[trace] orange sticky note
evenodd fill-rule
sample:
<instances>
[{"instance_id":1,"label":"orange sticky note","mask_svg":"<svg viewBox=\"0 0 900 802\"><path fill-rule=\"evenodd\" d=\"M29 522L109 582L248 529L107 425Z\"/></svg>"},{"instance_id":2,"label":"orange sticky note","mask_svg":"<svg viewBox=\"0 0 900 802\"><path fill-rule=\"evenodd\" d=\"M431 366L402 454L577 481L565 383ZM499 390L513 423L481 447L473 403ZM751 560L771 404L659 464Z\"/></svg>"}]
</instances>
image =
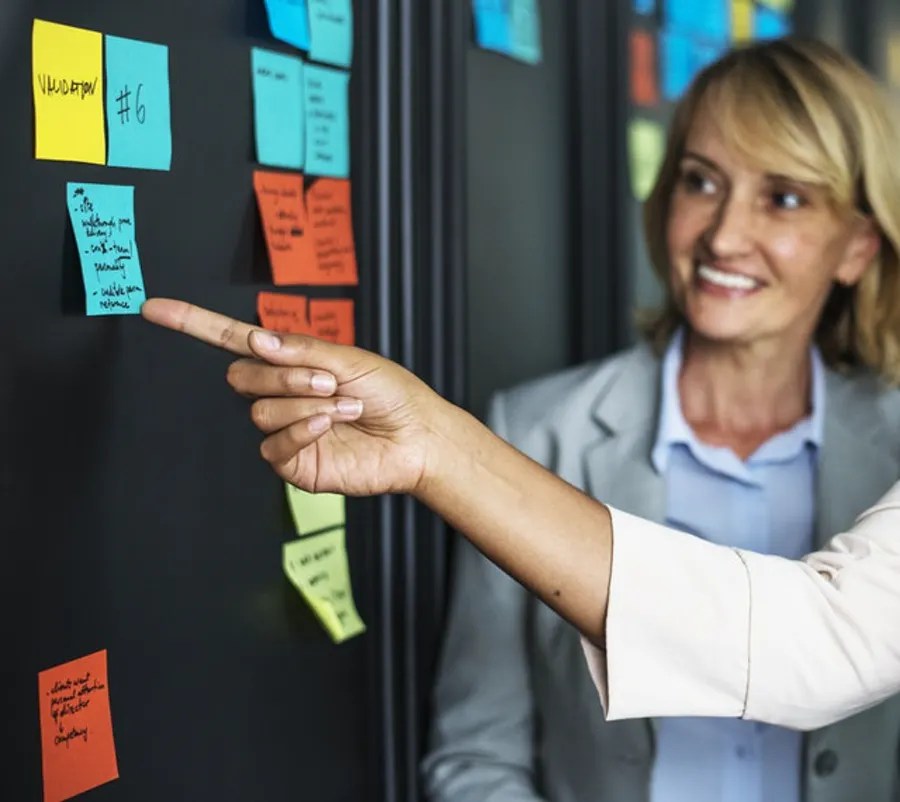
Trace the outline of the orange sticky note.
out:
<instances>
[{"instance_id":1,"label":"orange sticky note","mask_svg":"<svg viewBox=\"0 0 900 802\"><path fill-rule=\"evenodd\" d=\"M633 30L630 35L629 45L630 59L630 80L631 100L635 105L650 106L658 104L659 100L658 85L656 75L656 63L655 42L653 37L648 31L640 30Z\"/></svg>"},{"instance_id":2,"label":"orange sticky note","mask_svg":"<svg viewBox=\"0 0 900 802\"><path fill-rule=\"evenodd\" d=\"M310 333L318 338L345 345L355 345L354 310L354 303L352 299L311 299L310 304Z\"/></svg>"},{"instance_id":3,"label":"orange sticky note","mask_svg":"<svg viewBox=\"0 0 900 802\"><path fill-rule=\"evenodd\" d=\"M252 176L274 282L279 285L303 283L304 250L305 246L304 229L307 221L303 201L303 175L295 173L291 174L256 170Z\"/></svg>"},{"instance_id":4,"label":"orange sticky note","mask_svg":"<svg viewBox=\"0 0 900 802\"><path fill-rule=\"evenodd\" d=\"M307 308L307 297L268 292L259 292L257 300L257 310L261 325L265 328L276 332L305 334L310 332Z\"/></svg>"},{"instance_id":5,"label":"orange sticky note","mask_svg":"<svg viewBox=\"0 0 900 802\"><path fill-rule=\"evenodd\" d=\"M105 649L41 672L38 676L39 705L44 791L44 802L59 802L117 778L118 772L112 728L108 686L107 653Z\"/></svg>"},{"instance_id":6,"label":"orange sticky note","mask_svg":"<svg viewBox=\"0 0 900 802\"><path fill-rule=\"evenodd\" d=\"M319 178L310 187L306 195L309 248L311 263L306 275L306 284L354 285L358 284L357 266L352 226L350 183L348 179Z\"/></svg>"}]
</instances>

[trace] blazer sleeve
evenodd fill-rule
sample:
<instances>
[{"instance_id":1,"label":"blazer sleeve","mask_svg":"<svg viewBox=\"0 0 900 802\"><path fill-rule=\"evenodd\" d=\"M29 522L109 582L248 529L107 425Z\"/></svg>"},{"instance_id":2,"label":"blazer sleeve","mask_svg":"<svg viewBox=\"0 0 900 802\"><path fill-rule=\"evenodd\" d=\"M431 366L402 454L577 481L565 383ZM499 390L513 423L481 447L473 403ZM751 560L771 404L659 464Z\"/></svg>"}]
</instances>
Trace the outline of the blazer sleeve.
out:
<instances>
[{"instance_id":1,"label":"blazer sleeve","mask_svg":"<svg viewBox=\"0 0 900 802\"><path fill-rule=\"evenodd\" d=\"M426 798L441 802L541 802L533 781L533 703L526 638L529 597L526 590L485 558L465 540L457 540L454 573L442 653L436 681L429 749L421 765ZM488 424L502 437L509 439L501 396L492 401Z\"/></svg>"},{"instance_id":2,"label":"blazer sleeve","mask_svg":"<svg viewBox=\"0 0 900 802\"><path fill-rule=\"evenodd\" d=\"M900 486L898 482L881 501L860 516L851 530L834 537L825 548L798 561L725 548L613 510L613 558L605 651L584 643L589 666L608 718L686 715L742 717L800 729L818 728L865 709L900 691Z\"/></svg>"}]
</instances>

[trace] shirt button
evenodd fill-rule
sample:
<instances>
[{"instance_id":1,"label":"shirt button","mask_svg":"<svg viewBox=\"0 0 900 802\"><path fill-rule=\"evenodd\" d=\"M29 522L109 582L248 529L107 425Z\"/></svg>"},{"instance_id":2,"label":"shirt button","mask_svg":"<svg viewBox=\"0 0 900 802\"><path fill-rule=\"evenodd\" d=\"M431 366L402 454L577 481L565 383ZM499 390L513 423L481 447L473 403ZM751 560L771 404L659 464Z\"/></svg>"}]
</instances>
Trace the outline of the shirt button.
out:
<instances>
[{"instance_id":1,"label":"shirt button","mask_svg":"<svg viewBox=\"0 0 900 802\"><path fill-rule=\"evenodd\" d=\"M835 751L831 749L826 749L817 754L815 759L813 768L816 775L820 777L825 777L834 773L838 765L838 757Z\"/></svg>"},{"instance_id":2,"label":"shirt button","mask_svg":"<svg viewBox=\"0 0 900 802\"><path fill-rule=\"evenodd\" d=\"M746 758L748 754L748 751L746 747L742 745L736 747L736 754L738 758L742 760Z\"/></svg>"}]
</instances>

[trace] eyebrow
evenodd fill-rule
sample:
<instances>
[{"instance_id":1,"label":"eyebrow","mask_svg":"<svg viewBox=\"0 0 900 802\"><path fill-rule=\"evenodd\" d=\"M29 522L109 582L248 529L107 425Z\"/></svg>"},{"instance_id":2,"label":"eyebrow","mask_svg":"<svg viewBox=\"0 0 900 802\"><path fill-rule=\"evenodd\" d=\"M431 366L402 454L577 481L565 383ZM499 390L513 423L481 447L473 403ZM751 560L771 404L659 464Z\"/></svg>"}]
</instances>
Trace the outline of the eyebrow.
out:
<instances>
[{"instance_id":1,"label":"eyebrow","mask_svg":"<svg viewBox=\"0 0 900 802\"><path fill-rule=\"evenodd\" d=\"M788 175L781 173L764 173L764 177L768 180L773 181L780 181L813 189L824 187L824 184L812 181L807 181ZM721 174L725 174L725 170L713 160L694 151L685 150L683 154L682 158L690 158L703 164Z\"/></svg>"}]
</instances>

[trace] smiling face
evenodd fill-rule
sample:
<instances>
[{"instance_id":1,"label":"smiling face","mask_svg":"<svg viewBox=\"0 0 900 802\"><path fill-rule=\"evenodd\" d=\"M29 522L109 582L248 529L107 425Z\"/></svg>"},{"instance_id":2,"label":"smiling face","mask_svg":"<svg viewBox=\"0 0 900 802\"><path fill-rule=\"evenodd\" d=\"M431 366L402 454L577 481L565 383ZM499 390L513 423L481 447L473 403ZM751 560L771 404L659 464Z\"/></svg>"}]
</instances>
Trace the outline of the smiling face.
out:
<instances>
[{"instance_id":1,"label":"smiling face","mask_svg":"<svg viewBox=\"0 0 900 802\"><path fill-rule=\"evenodd\" d=\"M859 280L877 250L877 239L870 224L857 214L836 211L824 186L798 180L785 175L760 169L730 148L709 111L701 108L689 129L670 200L666 231L672 296L694 333L713 342L749 345L767 340L783 347L809 344L834 281L850 286Z\"/></svg>"}]
</instances>

